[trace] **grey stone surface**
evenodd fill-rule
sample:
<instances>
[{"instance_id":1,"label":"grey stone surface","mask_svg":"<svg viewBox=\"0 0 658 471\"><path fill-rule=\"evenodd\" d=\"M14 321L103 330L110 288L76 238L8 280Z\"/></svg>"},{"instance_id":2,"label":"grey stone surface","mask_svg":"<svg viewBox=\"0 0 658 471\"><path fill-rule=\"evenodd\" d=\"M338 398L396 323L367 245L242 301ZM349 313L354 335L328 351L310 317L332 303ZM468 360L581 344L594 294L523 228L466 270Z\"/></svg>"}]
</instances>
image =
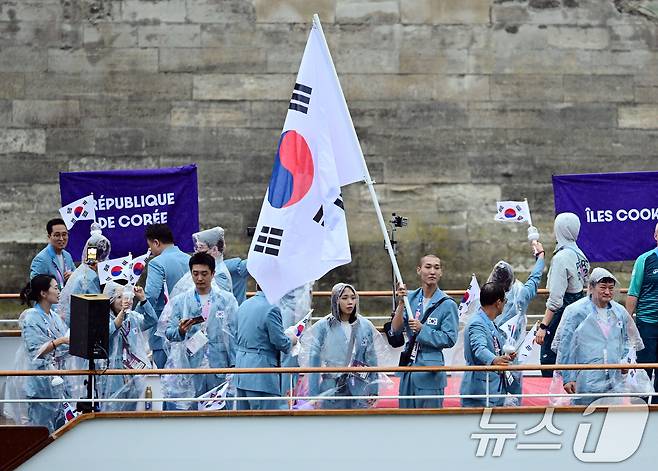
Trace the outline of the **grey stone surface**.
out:
<instances>
[{"instance_id":1,"label":"grey stone surface","mask_svg":"<svg viewBox=\"0 0 658 471\"><path fill-rule=\"evenodd\" d=\"M658 23L639 16L619 13L611 0L109 0L90 10L88 1L32 0L0 0L0 215L10 229L0 235L0 256L8 276L0 280L0 292L17 291L31 256L44 240L43 225L59 208L58 171L174 166L196 162L199 168L200 219L203 226L220 224L227 228L229 255L245 255L249 242L244 228L256 222L313 13L319 14L365 156L377 188L385 216L395 211L409 217L410 225L400 232L400 265L411 286L416 282L414 266L420 252L439 252L446 267L444 287L463 288L474 271L483 278L498 259L507 258L523 273L531 267L522 227L500 227L491 221L496 198L528 198L549 251L552 244L553 195L549 176L559 173L655 170L658 153ZM355 282L359 288L387 289L390 271L365 185L355 184L343 189L354 261L332 272L320 282L321 289L340 279ZM614 268L627 272L632 267L627 263Z\"/></svg>"}]
</instances>

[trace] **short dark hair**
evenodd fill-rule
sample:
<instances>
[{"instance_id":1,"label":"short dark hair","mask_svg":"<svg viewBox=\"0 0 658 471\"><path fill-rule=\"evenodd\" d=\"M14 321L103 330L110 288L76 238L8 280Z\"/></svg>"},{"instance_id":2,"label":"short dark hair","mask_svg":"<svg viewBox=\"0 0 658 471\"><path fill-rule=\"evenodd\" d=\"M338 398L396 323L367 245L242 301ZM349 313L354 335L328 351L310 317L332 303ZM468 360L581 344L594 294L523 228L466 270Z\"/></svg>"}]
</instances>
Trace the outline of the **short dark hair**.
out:
<instances>
[{"instance_id":1,"label":"short dark hair","mask_svg":"<svg viewBox=\"0 0 658 471\"><path fill-rule=\"evenodd\" d=\"M424 258L430 257L438 259L440 264L441 264L441 258L434 254L425 254L419 258L418 265L416 266L421 267L422 267Z\"/></svg>"},{"instance_id":2,"label":"short dark hair","mask_svg":"<svg viewBox=\"0 0 658 471\"><path fill-rule=\"evenodd\" d=\"M499 300L505 300L505 294L504 287L497 283L492 282L488 282L481 286L480 293L480 302L481 306L489 306L495 304Z\"/></svg>"},{"instance_id":3,"label":"short dark hair","mask_svg":"<svg viewBox=\"0 0 658 471\"><path fill-rule=\"evenodd\" d=\"M204 265L208 266L211 272L215 272L216 265L215 260L210 254L201 252L202 253L196 253L191 256L189 260L189 267L191 271L193 266L194 265Z\"/></svg>"},{"instance_id":4,"label":"short dark hair","mask_svg":"<svg viewBox=\"0 0 658 471\"><path fill-rule=\"evenodd\" d=\"M167 224L151 224L147 225L145 233L146 239L151 240L158 240L162 243L169 244L174 243L174 239L173 234L171 230Z\"/></svg>"},{"instance_id":5,"label":"short dark hair","mask_svg":"<svg viewBox=\"0 0 658 471\"><path fill-rule=\"evenodd\" d=\"M54 224L55 225L62 225L66 226L65 221L61 218L54 218L50 220L49 220L46 225L47 233L48 235L52 234Z\"/></svg>"},{"instance_id":6,"label":"short dark hair","mask_svg":"<svg viewBox=\"0 0 658 471\"><path fill-rule=\"evenodd\" d=\"M30 305L31 302L38 303L41 299L41 292L48 291L51 283L55 278L54 276L47 274L38 274L30 280L20 292L20 297L22 304Z\"/></svg>"}]
</instances>

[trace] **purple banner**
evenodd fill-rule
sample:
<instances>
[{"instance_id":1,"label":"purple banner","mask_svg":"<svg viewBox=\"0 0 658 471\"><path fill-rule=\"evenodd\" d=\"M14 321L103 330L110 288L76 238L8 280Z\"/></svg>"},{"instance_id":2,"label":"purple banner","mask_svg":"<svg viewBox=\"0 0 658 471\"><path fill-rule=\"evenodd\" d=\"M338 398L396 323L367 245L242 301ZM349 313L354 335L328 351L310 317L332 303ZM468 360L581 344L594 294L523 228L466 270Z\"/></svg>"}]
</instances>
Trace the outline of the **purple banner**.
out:
<instances>
[{"instance_id":1,"label":"purple banner","mask_svg":"<svg viewBox=\"0 0 658 471\"><path fill-rule=\"evenodd\" d=\"M564 212L573 212L581 218L581 229L577 243L591 261L596 262L633 260L656 245L653 235L655 226L658 221L658 172L632 172L624 173L590 174L552 176L556 214Z\"/></svg>"},{"instance_id":2,"label":"purple banner","mask_svg":"<svg viewBox=\"0 0 658 471\"><path fill-rule=\"evenodd\" d=\"M174 234L175 243L182 251L193 252L193 245L191 235L199 230L198 209L197 166L193 164L187 166L171 168L132 170L94 171L86 172L60 172L60 189L62 206L93 193L96 203L96 219L103 229L103 233L112 243L111 258L126 256L130 251L134 257L146 253L145 227L150 224L159 223L167 223ZM67 249L76 261L79 261L92 221L83 220L77 222L71 230Z\"/></svg>"}]
</instances>

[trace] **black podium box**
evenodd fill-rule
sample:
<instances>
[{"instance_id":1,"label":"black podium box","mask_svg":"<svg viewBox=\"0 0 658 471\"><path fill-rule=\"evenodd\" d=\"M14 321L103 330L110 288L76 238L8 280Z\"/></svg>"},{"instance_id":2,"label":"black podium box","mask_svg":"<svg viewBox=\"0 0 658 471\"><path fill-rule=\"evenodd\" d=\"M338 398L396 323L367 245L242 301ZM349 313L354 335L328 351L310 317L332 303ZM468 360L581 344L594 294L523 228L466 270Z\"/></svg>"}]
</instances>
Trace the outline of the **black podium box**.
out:
<instances>
[{"instance_id":1,"label":"black podium box","mask_svg":"<svg viewBox=\"0 0 658 471\"><path fill-rule=\"evenodd\" d=\"M72 355L86 359L108 358L109 340L109 320L110 302L107 296L99 294L93 294L77 295L71 295L69 352Z\"/></svg>"}]
</instances>

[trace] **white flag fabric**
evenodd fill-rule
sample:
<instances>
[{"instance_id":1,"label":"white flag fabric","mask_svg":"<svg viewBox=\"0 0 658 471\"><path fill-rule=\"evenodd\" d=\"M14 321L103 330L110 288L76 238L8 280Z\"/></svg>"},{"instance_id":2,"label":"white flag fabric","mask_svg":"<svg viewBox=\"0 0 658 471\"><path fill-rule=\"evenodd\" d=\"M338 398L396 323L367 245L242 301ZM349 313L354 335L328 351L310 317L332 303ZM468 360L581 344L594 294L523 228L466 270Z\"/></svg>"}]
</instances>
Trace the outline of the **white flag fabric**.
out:
<instances>
[{"instance_id":1,"label":"white flag fabric","mask_svg":"<svg viewBox=\"0 0 658 471\"><path fill-rule=\"evenodd\" d=\"M519 364L540 364L540 352L541 348L539 344L536 343L535 336L539 327L539 322L536 322L532 329L527 334L523 342L519 348L517 360Z\"/></svg>"},{"instance_id":2,"label":"white flag fabric","mask_svg":"<svg viewBox=\"0 0 658 471\"><path fill-rule=\"evenodd\" d=\"M495 221L504 222L530 223L531 217L529 207L527 201L499 201L497 204L497 212L494 218Z\"/></svg>"},{"instance_id":3,"label":"white flag fabric","mask_svg":"<svg viewBox=\"0 0 658 471\"><path fill-rule=\"evenodd\" d=\"M204 401L198 401L198 410L204 411L215 410L220 410L226 408L226 403L225 399L229 388L229 379L199 397L199 399L207 399Z\"/></svg>"},{"instance_id":4,"label":"white flag fabric","mask_svg":"<svg viewBox=\"0 0 658 471\"><path fill-rule=\"evenodd\" d=\"M480 288L475 275L473 274L469 285L462 299L458 309L459 319L460 322L466 322L467 318L479 307Z\"/></svg>"},{"instance_id":5,"label":"white flag fabric","mask_svg":"<svg viewBox=\"0 0 658 471\"><path fill-rule=\"evenodd\" d=\"M507 339L512 339L516 338L515 335L515 330L517 329L520 318L523 314L519 313L500 326L500 330L505 334ZM515 342L510 342L513 343Z\"/></svg>"},{"instance_id":6,"label":"white flag fabric","mask_svg":"<svg viewBox=\"0 0 658 471\"><path fill-rule=\"evenodd\" d=\"M311 320L311 316L314 310L312 308L299 322L285 330L287 334L294 335L299 339L301 338L305 331L309 327ZM298 356L301 350L301 343L297 342L292 348L290 354L292 356Z\"/></svg>"},{"instance_id":7,"label":"white flag fabric","mask_svg":"<svg viewBox=\"0 0 658 471\"><path fill-rule=\"evenodd\" d=\"M129 280L130 276L130 267L133 259L130 254L124 257L104 261L98 263L98 270L97 270L99 278L101 284L104 284L111 280Z\"/></svg>"},{"instance_id":8,"label":"white flag fabric","mask_svg":"<svg viewBox=\"0 0 658 471\"><path fill-rule=\"evenodd\" d=\"M310 281L319 279L330 270L351 261L351 256L341 186L364 179L364 163L359 143L319 24L313 24L301 63L275 158L271 177L249 252L247 266L270 302L275 303L287 292Z\"/></svg>"},{"instance_id":9,"label":"white flag fabric","mask_svg":"<svg viewBox=\"0 0 658 471\"><path fill-rule=\"evenodd\" d=\"M136 257L132 259L131 264L129 268L129 284L135 285L140 276L144 270L146 266L146 260L150 254L149 250L147 253L143 255Z\"/></svg>"},{"instance_id":10,"label":"white flag fabric","mask_svg":"<svg viewBox=\"0 0 658 471\"><path fill-rule=\"evenodd\" d=\"M70 230L78 220L95 220L95 200L92 193L91 195L81 198L59 209L60 214L65 223L66 227Z\"/></svg>"}]
</instances>

